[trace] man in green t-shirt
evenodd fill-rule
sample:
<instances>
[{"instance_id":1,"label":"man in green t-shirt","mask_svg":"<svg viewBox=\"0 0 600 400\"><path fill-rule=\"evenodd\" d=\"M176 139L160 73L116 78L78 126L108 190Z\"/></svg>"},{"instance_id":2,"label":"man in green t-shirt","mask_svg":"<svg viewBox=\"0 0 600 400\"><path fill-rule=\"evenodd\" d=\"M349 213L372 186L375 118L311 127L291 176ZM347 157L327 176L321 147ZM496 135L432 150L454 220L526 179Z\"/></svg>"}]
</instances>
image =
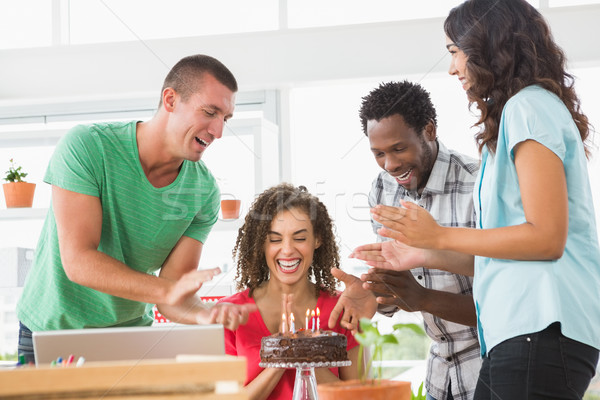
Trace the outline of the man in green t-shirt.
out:
<instances>
[{"instance_id":1,"label":"man in green t-shirt","mask_svg":"<svg viewBox=\"0 0 600 400\"><path fill-rule=\"evenodd\" d=\"M19 353L28 361L35 361L30 339L32 331L150 325L153 319L152 308L155 303L160 312L171 321L182 323L220 323L232 330L245 321L254 306L225 305L207 309L196 295L202 284L218 273L219 269L197 270L204 242L218 217L220 194L216 181L201 159L206 148L222 135L224 124L233 115L237 83L232 73L219 61L206 55L193 55L182 59L171 70L164 81L158 111L150 120L74 126L59 142L49 164L44 181L52 185L52 202L37 246L35 259L17 307L20 322Z\"/></svg>"}]
</instances>

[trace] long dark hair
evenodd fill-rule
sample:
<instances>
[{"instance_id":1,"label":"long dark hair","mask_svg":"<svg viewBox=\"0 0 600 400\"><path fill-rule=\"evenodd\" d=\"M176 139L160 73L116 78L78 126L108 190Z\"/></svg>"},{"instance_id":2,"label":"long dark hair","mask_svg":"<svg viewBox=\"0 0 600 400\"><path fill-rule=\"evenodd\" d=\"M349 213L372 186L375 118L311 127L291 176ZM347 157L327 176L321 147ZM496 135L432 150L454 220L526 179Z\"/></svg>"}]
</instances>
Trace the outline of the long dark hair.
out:
<instances>
[{"instance_id":1,"label":"long dark hair","mask_svg":"<svg viewBox=\"0 0 600 400\"><path fill-rule=\"evenodd\" d=\"M586 143L591 127L587 117L580 109L580 101L574 89L574 77L566 71L566 58L562 50L554 41L548 25L543 16L525 0L468 0L451 10L444 24L445 33L468 58L466 67L471 85L467 92L470 102L469 106L475 103L482 114L477 124L483 124L483 128L476 136L480 153L485 144L494 153L497 145L499 125L502 111L508 99L525 87L536 84L557 95L568 109L579 131L589 157L589 148Z\"/></svg>"}]
</instances>

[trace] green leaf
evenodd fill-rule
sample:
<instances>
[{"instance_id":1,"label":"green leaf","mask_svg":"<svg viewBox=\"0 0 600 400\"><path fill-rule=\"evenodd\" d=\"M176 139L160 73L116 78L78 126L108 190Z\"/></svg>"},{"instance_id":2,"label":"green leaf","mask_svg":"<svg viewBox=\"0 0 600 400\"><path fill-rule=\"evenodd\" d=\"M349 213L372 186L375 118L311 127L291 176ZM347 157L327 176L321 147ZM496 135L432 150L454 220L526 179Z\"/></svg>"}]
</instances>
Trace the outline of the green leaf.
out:
<instances>
[{"instance_id":1,"label":"green leaf","mask_svg":"<svg viewBox=\"0 0 600 400\"><path fill-rule=\"evenodd\" d=\"M371 346L376 344L380 336L376 323L370 321L369 319L364 318L359 321L360 330L361 332L354 335L357 342L365 346Z\"/></svg>"},{"instance_id":2,"label":"green leaf","mask_svg":"<svg viewBox=\"0 0 600 400\"><path fill-rule=\"evenodd\" d=\"M374 332L378 333L377 323L370 320L366 318L362 318L359 320L360 332L365 331Z\"/></svg>"},{"instance_id":3,"label":"green leaf","mask_svg":"<svg viewBox=\"0 0 600 400\"><path fill-rule=\"evenodd\" d=\"M22 178L26 177L29 173L21 172L23 167L19 166L15 167L13 158L9 160L11 164L9 170L5 172L7 174L4 178L5 181L10 182L22 182Z\"/></svg>"},{"instance_id":4,"label":"green leaf","mask_svg":"<svg viewBox=\"0 0 600 400\"><path fill-rule=\"evenodd\" d=\"M378 340L378 344L382 345L385 344L399 344L398 340L396 336L392 334L386 334L381 336L379 342Z\"/></svg>"},{"instance_id":5,"label":"green leaf","mask_svg":"<svg viewBox=\"0 0 600 400\"><path fill-rule=\"evenodd\" d=\"M395 331L398 330L405 328L409 329L416 333L417 335L424 336L426 334L422 327L416 324L412 323L400 323L394 325L393 328Z\"/></svg>"},{"instance_id":6,"label":"green leaf","mask_svg":"<svg viewBox=\"0 0 600 400\"><path fill-rule=\"evenodd\" d=\"M424 383L422 382L418 390L418 394L416 395L415 396L412 392L411 395L411 400L426 400L426 394L423 393L423 387Z\"/></svg>"},{"instance_id":7,"label":"green leaf","mask_svg":"<svg viewBox=\"0 0 600 400\"><path fill-rule=\"evenodd\" d=\"M413 324L397 324L393 326L394 332L387 334L381 334L378 328L377 323L366 318L362 318L359 322L359 333L354 334L356 341L360 344L359 353L359 375L363 383L371 368L374 359L381 360L383 355L383 344L399 344L398 339L394 333L397 329L408 328L420 335L425 335L425 333L419 325ZM363 347L373 347L371 357L363 363ZM380 380L382 376L382 367L379 363L378 374Z\"/></svg>"}]
</instances>

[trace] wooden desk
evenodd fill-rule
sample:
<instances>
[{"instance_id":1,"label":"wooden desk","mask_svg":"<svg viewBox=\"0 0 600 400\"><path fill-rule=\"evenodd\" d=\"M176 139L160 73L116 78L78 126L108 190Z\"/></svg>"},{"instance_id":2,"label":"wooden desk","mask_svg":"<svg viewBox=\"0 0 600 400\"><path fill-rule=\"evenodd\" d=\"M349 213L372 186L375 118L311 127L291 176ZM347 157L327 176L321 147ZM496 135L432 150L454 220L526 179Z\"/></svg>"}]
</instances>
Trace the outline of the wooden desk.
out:
<instances>
[{"instance_id":1,"label":"wooden desk","mask_svg":"<svg viewBox=\"0 0 600 400\"><path fill-rule=\"evenodd\" d=\"M87 363L80 367L22 367L10 370L0 371L0 398L4 400L56 400L60 399L77 400L103 399L108 400L175 400L184 399L221 400L248 399L242 387L246 372L245 359L231 356L204 357L190 356L181 358L181 361L169 360L149 360L137 362L105 362Z\"/></svg>"}]
</instances>

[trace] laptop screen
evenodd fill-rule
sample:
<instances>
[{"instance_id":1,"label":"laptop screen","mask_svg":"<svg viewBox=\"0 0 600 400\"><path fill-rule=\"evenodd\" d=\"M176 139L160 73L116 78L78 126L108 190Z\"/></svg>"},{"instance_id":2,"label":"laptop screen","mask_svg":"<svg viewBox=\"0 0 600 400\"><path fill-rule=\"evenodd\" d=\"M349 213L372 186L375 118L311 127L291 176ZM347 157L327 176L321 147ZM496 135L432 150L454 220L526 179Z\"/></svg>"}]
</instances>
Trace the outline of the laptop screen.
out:
<instances>
[{"instance_id":1,"label":"laptop screen","mask_svg":"<svg viewBox=\"0 0 600 400\"><path fill-rule=\"evenodd\" d=\"M170 358L174 359L178 355L186 354L203 355L224 355L224 335L223 326L218 324L212 325L181 325L138 327L102 328L44 331L33 332L33 343L37 366L49 364L60 357L64 360L72 354L76 360L81 356L87 361L111 361L161 359Z\"/></svg>"}]
</instances>

